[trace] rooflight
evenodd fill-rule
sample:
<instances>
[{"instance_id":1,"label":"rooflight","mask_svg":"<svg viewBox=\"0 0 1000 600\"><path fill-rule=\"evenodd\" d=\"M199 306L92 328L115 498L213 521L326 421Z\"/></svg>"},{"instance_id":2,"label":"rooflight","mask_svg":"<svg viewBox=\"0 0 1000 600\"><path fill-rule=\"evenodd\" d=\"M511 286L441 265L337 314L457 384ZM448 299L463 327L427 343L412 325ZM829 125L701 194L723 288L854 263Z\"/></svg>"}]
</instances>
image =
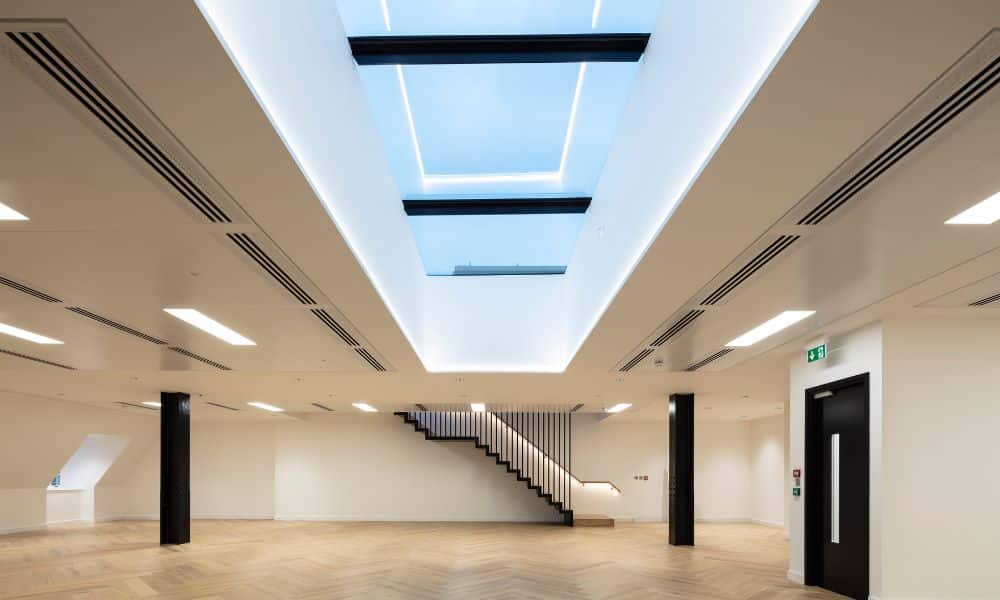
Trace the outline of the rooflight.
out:
<instances>
[{"instance_id":1,"label":"rooflight","mask_svg":"<svg viewBox=\"0 0 1000 600\"><path fill-rule=\"evenodd\" d=\"M36 343L41 344L62 344L64 342L51 338L29 331L2 323L0 323L0 333L8 335Z\"/></svg>"},{"instance_id":2,"label":"rooflight","mask_svg":"<svg viewBox=\"0 0 1000 600\"><path fill-rule=\"evenodd\" d=\"M948 224L971 225L987 225L992 224L1000 220L1000 191L948 220L944 223Z\"/></svg>"},{"instance_id":3,"label":"rooflight","mask_svg":"<svg viewBox=\"0 0 1000 600\"><path fill-rule=\"evenodd\" d=\"M351 404L356 408L364 412L373 413L378 411L376 408L366 403L359 402Z\"/></svg>"},{"instance_id":4,"label":"rooflight","mask_svg":"<svg viewBox=\"0 0 1000 600\"><path fill-rule=\"evenodd\" d=\"M606 408L605 411L607 413L619 413L631 407L631 403L619 403L609 408Z\"/></svg>"},{"instance_id":5,"label":"rooflight","mask_svg":"<svg viewBox=\"0 0 1000 600\"><path fill-rule=\"evenodd\" d=\"M241 346L255 346L256 343L195 309L187 308L166 308L162 310L184 321L193 326L206 332L232 345Z\"/></svg>"},{"instance_id":6,"label":"rooflight","mask_svg":"<svg viewBox=\"0 0 1000 600\"><path fill-rule=\"evenodd\" d=\"M428 174L425 168L408 91L402 65L396 64L396 72L402 98L411 141L423 187L450 185L529 182L561 182L564 176L567 159L575 128L581 92L585 78L587 63L583 62L579 65L576 83L560 157L559 169L555 171L504 173L444 174ZM596 17L599 6L597 6L594 13Z\"/></svg>"},{"instance_id":7,"label":"rooflight","mask_svg":"<svg viewBox=\"0 0 1000 600\"><path fill-rule=\"evenodd\" d=\"M28 217L4 204L0 202L0 220L21 221L29 220Z\"/></svg>"},{"instance_id":8,"label":"rooflight","mask_svg":"<svg viewBox=\"0 0 1000 600\"><path fill-rule=\"evenodd\" d=\"M727 347L745 347L750 346L814 314L815 311L793 310L784 312L745 333L726 344Z\"/></svg>"},{"instance_id":9,"label":"rooflight","mask_svg":"<svg viewBox=\"0 0 1000 600\"><path fill-rule=\"evenodd\" d=\"M261 409L267 411L277 413L284 412L284 409L268 404L260 402L248 402L247 404L253 407Z\"/></svg>"},{"instance_id":10,"label":"rooflight","mask_svg":"<svg viewBox=\"0 0 1000 600\"><path fill-rule=\"evenodd\" d=\"M161 408L161 405L162 406L160 402L152 401L146 401L141 403L143 404L143 405L154 408Z\"/></svg>"},{"instance_id":11,"label":"rooflight","mask_svg":"<svg viewBox=\"0 0 1000 600\"><path fill-rule=\"evenodd\" d=\"M470 406L472 411L475 412L485 412L485 404L483 403L471 403Z\"/></svg>"}]
</instances>

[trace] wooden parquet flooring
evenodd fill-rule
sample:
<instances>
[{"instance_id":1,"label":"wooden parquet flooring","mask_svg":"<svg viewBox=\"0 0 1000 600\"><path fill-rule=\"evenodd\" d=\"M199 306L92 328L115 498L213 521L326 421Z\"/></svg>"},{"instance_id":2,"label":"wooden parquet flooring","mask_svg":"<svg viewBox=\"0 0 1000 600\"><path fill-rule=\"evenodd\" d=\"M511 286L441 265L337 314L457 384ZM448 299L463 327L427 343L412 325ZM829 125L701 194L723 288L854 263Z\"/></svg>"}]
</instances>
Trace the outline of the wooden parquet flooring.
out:
<instances>
[{"instance_id":1,"label":"wooden parquet flooring","mask_svg":"<svg viewBox=\"0 0 1000 600\"><path fill-rule=\"evenodd\" d=\"M212 600L282 598L323 599L355 598L582 599L794 600L843 598L822 590L800 586L786 580L787 545L779 530L743 524L698 524L696 548L674 548L667 545L667 530L664 524L620 524L615 528L576 528L539 524L398 523L317 523L270 521L194 521L191 545L159 547L157 522L118 522L53 528L46 531L0 536L0 598L100 599L149 598Z\"/></svg>"}]
</instances>

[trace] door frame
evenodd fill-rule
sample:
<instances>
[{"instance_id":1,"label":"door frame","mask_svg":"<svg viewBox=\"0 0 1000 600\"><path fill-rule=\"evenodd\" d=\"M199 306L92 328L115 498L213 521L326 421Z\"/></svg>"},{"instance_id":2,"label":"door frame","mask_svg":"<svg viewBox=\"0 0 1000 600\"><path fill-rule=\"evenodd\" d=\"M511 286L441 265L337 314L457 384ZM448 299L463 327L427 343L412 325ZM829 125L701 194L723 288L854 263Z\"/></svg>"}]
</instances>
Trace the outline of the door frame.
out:
<instances>
[{"instance_id":1,"label":"door frame","mask_svg":"<svg viewBox=\"0 0 1000 600\"><path fill-rule=\"evenodd\" d=\"M864 487L869 509L864 516L868 542L865 546L864 551L866 566L866 596L870 588L870 475L871 471L870 436L870 375L868 372L805 389L805 456L804 471L808 485L805 490L805 506L804 541L805 560L804 584L809 585L819 585L822 581L823 565L824 521L823 508L828 476L823 471L825 445L822 433L823 416L822 403L826 398L814 398L815 394L826 390L835 391L859 385L863 388L865 411L865 454L868 458Z\"/></svg>"}]
</instances>

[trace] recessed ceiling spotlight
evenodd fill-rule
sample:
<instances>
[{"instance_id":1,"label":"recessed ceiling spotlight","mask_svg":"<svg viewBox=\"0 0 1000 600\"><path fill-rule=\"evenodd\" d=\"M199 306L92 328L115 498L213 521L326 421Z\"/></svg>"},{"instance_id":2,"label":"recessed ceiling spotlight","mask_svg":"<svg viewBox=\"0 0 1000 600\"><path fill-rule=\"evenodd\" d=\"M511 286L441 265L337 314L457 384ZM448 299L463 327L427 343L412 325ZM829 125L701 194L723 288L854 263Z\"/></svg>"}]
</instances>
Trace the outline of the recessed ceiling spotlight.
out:
<instances>
[{"instance_id":1,"label":"recessed ceiling spotlight","mask_svg":"<svg viewBox=\"0 0 1000 600\"><path fill-rule=\"evenodd\" d=\"M948 220L944 223L948 224L971 225L987 225L992 224L1000 220L1000 191Z\"/></svg>"},{"instance_id":2,"label":"recessed ceiling spotlight","mask_svg":"<svg viewBox=\"0 0 1000 600\"><path fill-rule=\"evenodd\" d=\"M63 344L62 341L51 338L26 330L2 323L0 323L0 333L8 335L36 343L41 344L51 344L49 345Z\"/></svg>"},{"instance_id":3,"label":"recessed ceiling spotlight","mask_svg":"<svg viewBox=\"0 0 1000 600\"><path fill-rule=\"evenodd\" d=\"M247 404L250 406L261 409L267 411L276 413L280 412L284 412L284 409L268 404L261 402L248 402Z\"/></svg>"},{"instance_id":4,"label":"recessed ceiling spotlight","mask_svg":"<svg viewBox=\"0 0 1000 600\"><path fill-rule=\"evenodd\" d=\"M619 413L631 407L631 403L618 403L611 407L605 409L605 413Z\"/></svg>"},{"instance_id":5,"label":"recessed ceiling spotlight","mask_svg":"<svg viewBox=\"0 0 1000 600\"><path fill-rule=\"evenodd\" d=\"M378 411L377 409L369 404L361 402L353 403L352 402L352 406L364 412L373 413Z\"/></svg>"},{"instance_id":6,"label":"recessed ceiling spotlight","mask_svg":"<svg viewBox=\"0 0 1000 600\"><path fill-rule=\"evenodd\" d=\"M775 334L788 327L814 314L816 311L800 310L790 310L780 314L727 343L726 347L745 347L750 346L770 336Z\"/></svg>"},{"instance_id":7,"label":"recessed ceiling spotlight","mask_svg":"<svg viewBox=\"0 0 1000 600\"><path fill-rule=\"evenodd\" d=\"M7 221L26 221L30 218L2 203L0 203L0 220Z\"/></svg>"},{"instance_id":8,"label":"recessed ceiling spotlight","mask_svg":"<svg viewBox=\"0 0 1000 600\"><path fill-rule=\"evenodd\" d=\"M149 401L142 402L143 405L155 408L161 408L161 404L160 402L150 401Z\"/></svg>"},{"instance_id":9,"label":"recessed ceiling spotlight","mask_svg":"<svg viewBox=\"0 0 1000 600\"><path fill-rule=\"evenodd\" d=\"M485 412L485 404L483 403L471 403L470 406L472 411L475 412Z\"/></svg>"},{"instance_id":10,"label":"recessed ceiling spotlight","mask_svg":"<svg viewBox=\"0 0 1000 600\"><path fill-rule=\"evenodd\" d=\"M255 342L247 338L195 309L189 308L164 308L165 312L232 345L241 346L256 346Z\"/></svg>"}]
</instances>

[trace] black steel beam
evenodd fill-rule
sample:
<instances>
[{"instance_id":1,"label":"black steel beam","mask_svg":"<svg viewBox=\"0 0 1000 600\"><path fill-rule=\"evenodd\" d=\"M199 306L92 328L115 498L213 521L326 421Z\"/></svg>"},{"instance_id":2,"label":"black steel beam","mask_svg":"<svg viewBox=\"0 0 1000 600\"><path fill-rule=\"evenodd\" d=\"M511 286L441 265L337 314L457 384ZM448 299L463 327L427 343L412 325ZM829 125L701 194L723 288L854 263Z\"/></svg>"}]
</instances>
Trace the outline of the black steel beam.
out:
<instances>
[{"instance_id":1,"label":"black steel beam","mask_svg":"<svg viewBox=\"0 0 1000 600\"><path fill-rule=\"evenodd\" d=\"M649 34L633 33L609 34L482 35L365 36L350 37L349 42L355 59L360 66L381 65L539 63L620 62L637 62L648 44Z\"/></svg>"},{"instance_id":2,"label":"black steel beam","mask_svg":"<svg viewBox=\"0 0 1000 600\"><path fill-rule=\"evenodd\" d=\"M670 545L694 545L694 394L671 394L669 400L669 501L668 512Z\"/></svg>"},{"instance_id":3,"label":"black steel beam","mask_svg":"<svg viewBox=\"0 0 1000 600\"><path fill-rule=\"evenodd\" d=\"M581 214L587 211L591 202L591 197L565 197L561 198L497 198L475 199L425 199L403 200L405 213L410 216L470 215L525 214Z\"/></svg>"},{"instance_id":4,"label":"black steel beam","mask_svg":"<svg viewBox=\"0 0 1000 600\"><path fill-rule=\"evenodd\" d=\"M190 542L190 402L188 394L176 392L161 392L160 517L160 545L184 544Z\"/></svg>"}]
</instances>

